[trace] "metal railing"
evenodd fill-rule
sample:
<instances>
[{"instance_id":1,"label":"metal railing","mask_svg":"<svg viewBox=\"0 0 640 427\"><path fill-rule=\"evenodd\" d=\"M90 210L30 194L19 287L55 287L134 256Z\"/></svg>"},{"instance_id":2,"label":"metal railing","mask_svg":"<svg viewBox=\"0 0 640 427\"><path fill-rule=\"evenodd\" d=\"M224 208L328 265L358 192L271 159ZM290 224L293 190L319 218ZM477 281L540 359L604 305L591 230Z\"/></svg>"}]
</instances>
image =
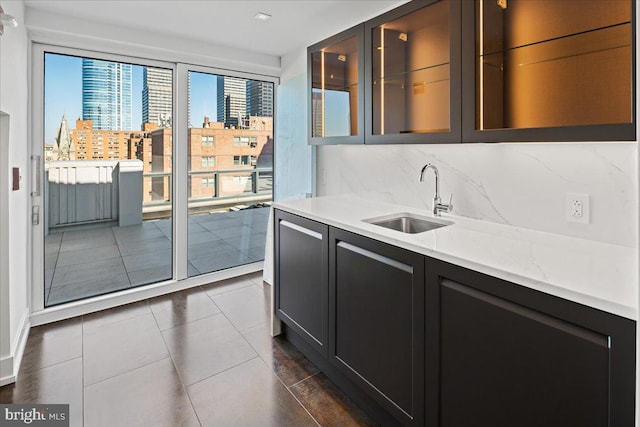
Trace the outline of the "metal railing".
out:
<instances>
[{"instance_id":1,"label":"metal railing","mask_svg":"<svg viewBox=\"0 0 640 427\"><path fill-rule=\"evenodd\" d=\"M199 206L214 205L221 201L239 201L237 202L256 200L270 201L272 197L273 181L273 168L257 168L253 169L238 169L206 171L208 170L189 171L189 196L188 200L190 204ZM143 191L149 195L149 183L151 183L151 192L152 200L143 197L143 212L155 212L171 208L172 202L171 198L173 189L173 174L169 172L152 172L143 174ZM191 178L213 178L213 186L199 187L193 184ZM212 190L212 194L196 195L192 194L197 187L201 193L207 193L205 189ZM246 178L247 180L238 179L237 183L233 182L234 178Z\"/></svg>"}]
</instances>

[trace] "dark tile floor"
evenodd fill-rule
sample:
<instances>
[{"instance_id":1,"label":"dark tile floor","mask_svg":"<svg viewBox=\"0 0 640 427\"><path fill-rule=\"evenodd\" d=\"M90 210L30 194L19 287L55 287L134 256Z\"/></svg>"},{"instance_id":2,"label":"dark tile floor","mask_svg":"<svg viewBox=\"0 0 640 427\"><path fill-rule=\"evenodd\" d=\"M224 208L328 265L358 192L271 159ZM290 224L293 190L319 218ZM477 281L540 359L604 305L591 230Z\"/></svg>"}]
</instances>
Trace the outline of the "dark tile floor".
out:
<instances>
[{"instance_id":1,"label":"dark tile floor","mask_svg":"<svg viewBox=\"0 0 640 427\"><path fill-rule=\"evenodd\" d=\"M72 426L296 426L353 426L372 425L371 420L338 389L307 359L284 339L269 337L269 309L270 287L262 283L261 272L61 322L32 328L17 383L0 388L0 403L70 403Z\"/></svg>"}]
</instances>

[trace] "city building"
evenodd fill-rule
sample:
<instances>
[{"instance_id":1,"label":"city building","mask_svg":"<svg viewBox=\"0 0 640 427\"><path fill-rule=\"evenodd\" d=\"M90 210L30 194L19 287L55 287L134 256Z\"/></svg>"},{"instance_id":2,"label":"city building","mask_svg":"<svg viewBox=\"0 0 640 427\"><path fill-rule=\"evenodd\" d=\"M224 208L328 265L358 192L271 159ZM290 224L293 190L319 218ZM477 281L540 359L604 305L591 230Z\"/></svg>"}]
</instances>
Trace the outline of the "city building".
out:
<instances>
[{"instance_id":1,"label":"city building","mask_svg":"<svg viewBox=\"0 0 640 427\"><path fill-rule=\"evenodd\" d=\"M229 129L221 122L212 122L205 116L202 128L189 128L188 140L189 198L192 200L216 197L228 197L245 193L255 192L255 186L271 185L271 172L273 157L273 119L269 117L250 117L248 121L256 124L251 129ZM142 155L145 160L144 171L158 176L149 178L145 176L145 191L151 191L145 197L150 196L152 200L170 200L170 183L164 174L170 172L172 167L172 134L170 129L158 129L151 132L151 144L142 144L143 151L151 149L152 164L150 170L147 165L148 153ZM267 169L262 173L254 171L257 167Z\"/></svg>"},{"instance_id":2,"label":"city building","mask_svg":"<svg viewBox=\"0 0 640 427\"><path fill-rule=\"evenodd\" d=\"M125 159L129 158L129 140L132 134L132 130L104 130L94 128L93 120L86 120L76 119L76 128L70 130L71 143L75 148L75 160L110 160ZM61 157L60 160L67 160Z\"/></svg>"},{"instance_id":3,"label":"city building","mask_svg":"<svg viewBox=\"0 0 640 427\"><path fill-rule=\"evenodd\" d=\"M247 115L246 102L246 80L241 78L237 78L225 76L217 76L217 121L224 123L225 127L238 127L241 123L241 119Z\"/></svg>"},{"instance_id":4,"label":"city building","mask_svg":"<svg viewBox=\"0 0 640 427\"><path fill-rule=\"evenodd\" d=\"M273 117L273 108L274 104L273 99L274 87L273 83L254 80L248 80L246 83L246 115L250 116Z\"/></svg>"},{"instance_id":5,"label":"city building","mask_svg":"<svg viewBox=\"0 0 640 427\"><path fill-rule=\"evenodd\" d=\"M83 120L91 121L95 130L132 130L132 65L122 63L83 58L82 63L82 116Z\"/></svg>"},{"instance_id":6,"label":"city building","mask_svg":"<svg viewBox=\"0 0 640 427\"><path fill-rule=\"evenodd\" d=\"M172 115L172 97L173 87L172 70L152 67L143 67L142 113L142 124L155 123L160 126L169 122Z\"/></svg>"}]
</instances>

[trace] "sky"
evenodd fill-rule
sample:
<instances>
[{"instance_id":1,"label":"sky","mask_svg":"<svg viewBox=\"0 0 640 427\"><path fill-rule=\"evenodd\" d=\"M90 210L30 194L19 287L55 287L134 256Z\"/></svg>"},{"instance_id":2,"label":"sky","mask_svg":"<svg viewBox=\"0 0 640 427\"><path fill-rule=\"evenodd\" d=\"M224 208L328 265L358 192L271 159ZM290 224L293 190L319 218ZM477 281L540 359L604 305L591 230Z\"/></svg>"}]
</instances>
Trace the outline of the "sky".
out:
<instances>
[{"instance_id":1,"label":"sky","mask_svg":"<svg viewBox=\"0 0 640 427\"><path fill-rule=\"evenodd\" d=\"M45 89L44 101L45 129L44 142L49 145L54 144L57 131L60 125L62 115L66 114L68 124L70 128L75 128L75 120L82 117L82 58L64 55L45 53ZM199 127L205 115L216 121L216 77L209 74L190 72L191 84L191 109L192 125ZM132 70L132 122L133 130L141 130L142 109L143 66L133 65Z\"/></svg>"}]
</instances>

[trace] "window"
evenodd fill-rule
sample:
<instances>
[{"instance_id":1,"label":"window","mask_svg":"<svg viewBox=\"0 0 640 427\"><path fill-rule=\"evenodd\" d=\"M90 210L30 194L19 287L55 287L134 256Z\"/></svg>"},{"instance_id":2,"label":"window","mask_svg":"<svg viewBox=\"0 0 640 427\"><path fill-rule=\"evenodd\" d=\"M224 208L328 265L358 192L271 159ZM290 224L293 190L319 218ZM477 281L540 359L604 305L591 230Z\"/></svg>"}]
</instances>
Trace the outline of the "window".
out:
<instances>
[{"instance_id":1,"label":"window","mask_svg":"<svg viewBox=\"0 0 640 427\"><path fill-rule=\"evenodd\" d=\"M250 142L250 138L247 136L234 136L234 145L239 146L249 146Z\"/></svg>"},{"instance_id":2,"label":"window","mask_svg":"<svg viewBox=\"0 0 640 427\"><path fill-rule=\"evenodd\" d=\"M244 155L242 156L234 156L234 165L249 165L250 163L250 159L254 158L256 156L252 156Z\"/></svg>"},{"instance_id":3,"label":"window","mask_svg":"<svg viewBox=\"0 0 640 427\"><path fill-rule=\"evenodd\" d=\"M215 165L215 157L213 156L203 156L201 159L201 163L202 167L214 167Z\"/></svg>"},{"instance_id":4,"label":"window","mask_svg":"<svg viewBox=\"0 0 640 427\"><path fill-rule=\"evenodd\" d=\"M202 146L213 146L215 141L214 137L213 135L209 135L207 136L203 135L202 137L201 135L201 142Z\"/></svg>"},{"instance_id":5,"label":"window","mask_svg":"<svg viewBox=\"0 0 640 427\"><path fill-rule=\"evenodd\" d=\"M250 183L251 181L251 177L249 176L234 176L233 179L234 184L245 185Z\"/></svg>"},{"instance_id":6,"label":"window","mask_svg":"<svg viewBox=\"0 0 640 427\"><path fill-rule=\"evenodd\" d=\"M215 178L213 177L209 178L202 178L201 180L203 189L204 188L215 188Z\"/></svg>"}]
</instances>

